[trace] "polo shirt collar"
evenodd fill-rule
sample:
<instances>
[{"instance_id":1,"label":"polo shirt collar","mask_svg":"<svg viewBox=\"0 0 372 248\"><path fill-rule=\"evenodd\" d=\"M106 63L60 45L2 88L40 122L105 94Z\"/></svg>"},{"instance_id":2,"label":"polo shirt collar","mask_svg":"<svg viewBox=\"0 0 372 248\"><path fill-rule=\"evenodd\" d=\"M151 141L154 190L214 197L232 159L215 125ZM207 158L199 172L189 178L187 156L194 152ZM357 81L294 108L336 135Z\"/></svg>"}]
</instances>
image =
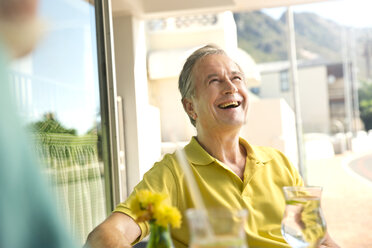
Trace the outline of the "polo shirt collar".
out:
<instances>
[{"instance_id":1,"label":"polo shirt collar","mask_svg":"<svg viewBox=\"0 0 372 248\"><path fill-rule=\"evenodd\" d=\"M213 157L206 151L204 149L199 143L196 139L196 137L192 137L192 138L189 144L187 144L184 148L186 155L188 159L192 164L199 165L207 165L217 160L217 159ZM241 138L240 138L239 142L244 146L247 152L247 154L248 158L264 164L271 160L273 158L266 153L262 151L261 150L251 146L245 139Z\"/></svg>"},{"instance_id":2,"label":"polo shirt collar","mask_svg":"<svg viewBox=\"0 0 372 248\"><path fill-rule=\"evenodd\" d=\"M255 146L251 146L246 140L240 137L240 144L242 144L245 148L247 152L247 156L249 159L257 161L257 162L265 164L273 159L271 155Z\"/></svg>"},{"instance_id":3,"label":"polo shirt collar","mask_svg":"<svg viewBox=\"0 0 372 248\"><path fill-rule=\"evenodd\" d=\"M204 149L199 143L196 139L196 137L192 137L190 143L186 145L184 149L187 157L189 161L193 164L200 165L207 165L217 160L213 157L206 151Z\"/></svg>"}]
</instances>

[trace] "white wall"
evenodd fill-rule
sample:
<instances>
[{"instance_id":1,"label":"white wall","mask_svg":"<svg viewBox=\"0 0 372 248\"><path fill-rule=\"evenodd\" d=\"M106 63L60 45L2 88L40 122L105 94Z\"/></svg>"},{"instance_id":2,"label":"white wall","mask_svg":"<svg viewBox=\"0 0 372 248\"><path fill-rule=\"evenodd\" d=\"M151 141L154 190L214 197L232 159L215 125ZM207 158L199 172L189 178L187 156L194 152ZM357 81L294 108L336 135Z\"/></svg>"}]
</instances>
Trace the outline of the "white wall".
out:
<instances>
[{"instance_id":1,"label":"white wall","mask_svg":"<svg viewBox=\"0 0 372 248\"><path fill-rule=\"evenodd\" d=\"M306 67L298 69L299 86L301 114L303 125L303 130L305 133L310 132L314 132L329 133L330 129L330 116L329 101L327 79L327 72L325 66L317 66L315 67ZM280 88L280 72L274 72L270 73L266 73L261 75L260 97L265 98L283 98L293 109L293 99L290 85L290 90L286 92L282 92Z\"/></svg>"},{"instance_id":2,"label":"white wall","mask_svg":"<svg viewBox=\"0 0 372 248\"><path fill-rule=\"evenodd\" d=\"M301 114L303 123L303 132L312 132L329 133L330 129L330 117L329 100L328 91L327 74L327 70L325 66L320 66L316 67L311 67L301 68L299 71Z\"/></svg>"},{"instance_id":3,"label":"white wall","mask_svg":"<svg viewBox=\"0 0 372 248\"><path fill-rule=\"evenodd\" d=\"M166 78L168 79L157 80L153 80L149 81L150 103L160 109L160 113L161 131L162 141L173 141L173 139L179 141L189 141L193 135L195 135L195 130L191 124L187 115L183 108L181 101L181 96L178 89L178 85L177 78Z\"/></svg>"}]
</instances>

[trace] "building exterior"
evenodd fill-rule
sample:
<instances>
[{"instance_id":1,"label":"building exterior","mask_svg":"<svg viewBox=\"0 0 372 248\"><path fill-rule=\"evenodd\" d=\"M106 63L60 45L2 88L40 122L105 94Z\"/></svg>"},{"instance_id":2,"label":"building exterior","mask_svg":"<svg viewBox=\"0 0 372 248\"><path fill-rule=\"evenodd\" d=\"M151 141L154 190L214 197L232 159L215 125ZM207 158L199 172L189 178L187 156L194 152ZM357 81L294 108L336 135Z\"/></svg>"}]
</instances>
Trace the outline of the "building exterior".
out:
<instances>
[{"instance_id":1,"label":"building exterior","mask_svg":"<svg viewBox=\"0 0 372 248\"><path fill-rule=\"evenodd\" d=\"M327 134L347 131L347 120L345 110L345 89L343 77L343 63L334 63L322 61L299 61L298 66L299 89L302 124L304 133L325 133ZM289 65L289 61L269 63L259 65L262 80L259 89L255 89L261 98L284 98L293 109L293 103L290 79L290 75L288 75ZM350 95L352 99L354 95L351 90Z\"/></svg>"},{"instance_id":2,"label":"building exterior","mask_svg":"<svg viewBox=\"0 0 372 248\"><path fill-rule=\"evenodd\" d=\"M347 109L345 106L346 101L345 96L346 92L345 89L344 72L343 74L344 66L340 63L336 64L331 64L327 66L328 89L329 97L330 110L331 126L331 133L342 133L348 131ZM352 77L354 76L352 73L350 80L351 83L349 89L351 120L350 127L355 135L359 131L364 129L364 125L359 116L358 89L357 81ZM348 70L352 71L352 67Z\"/></svg>"},{"instance_id":3,"label":"building exterior","mask_svg":"<svg viewBox=\"0 0 372 248\"><path fill-rule=\"evenodd\" d=\"M251 100L248 114L247 123L243 128L241 132L242 137L243 137L252 144L260 146L268 146L276 148L285 154L290 160L294 166L298 168L298 159L295 120L294 112L283 98L271 98L269 99L261 99Z\"/></svg>"}]
</instances>

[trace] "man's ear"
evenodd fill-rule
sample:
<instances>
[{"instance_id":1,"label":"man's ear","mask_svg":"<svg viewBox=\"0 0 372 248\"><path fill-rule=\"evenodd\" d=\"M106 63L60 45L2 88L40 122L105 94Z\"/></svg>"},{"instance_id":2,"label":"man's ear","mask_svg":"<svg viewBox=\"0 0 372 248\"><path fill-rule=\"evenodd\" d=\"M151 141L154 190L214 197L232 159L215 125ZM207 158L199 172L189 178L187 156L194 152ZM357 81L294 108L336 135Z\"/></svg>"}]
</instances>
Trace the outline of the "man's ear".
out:
<instances>
[{"instance_id":1,"label":"man's ear","mask_svg":"<svg viewBox=\"0 0 372 248\"><path fill-rule=\"evenodd\" d=\"M189 116L194 120L196 120L197 116L196 112L195 112L193 103L191 99L184 98L182 101L182 102L184 109Z\"/></svg>"}]
</instances>

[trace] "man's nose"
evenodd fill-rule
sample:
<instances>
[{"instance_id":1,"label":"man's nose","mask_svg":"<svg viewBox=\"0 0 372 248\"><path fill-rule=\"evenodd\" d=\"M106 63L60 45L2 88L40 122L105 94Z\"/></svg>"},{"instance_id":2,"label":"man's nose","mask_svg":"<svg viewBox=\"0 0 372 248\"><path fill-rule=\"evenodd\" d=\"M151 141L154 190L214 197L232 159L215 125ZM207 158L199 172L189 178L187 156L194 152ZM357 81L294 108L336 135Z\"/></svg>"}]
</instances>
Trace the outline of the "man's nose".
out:
<instances>
[{"instance_id":1,"label":"man's nose","mask_svg":"<svg viewBox=\"0 0 372 248\"><path fill-rule=\"evenodd\" d=\"M232 94L237 92L238 90L236 85L228 78L227 77L224 81L224 94Z\"/></svg>"}]
</instances>

